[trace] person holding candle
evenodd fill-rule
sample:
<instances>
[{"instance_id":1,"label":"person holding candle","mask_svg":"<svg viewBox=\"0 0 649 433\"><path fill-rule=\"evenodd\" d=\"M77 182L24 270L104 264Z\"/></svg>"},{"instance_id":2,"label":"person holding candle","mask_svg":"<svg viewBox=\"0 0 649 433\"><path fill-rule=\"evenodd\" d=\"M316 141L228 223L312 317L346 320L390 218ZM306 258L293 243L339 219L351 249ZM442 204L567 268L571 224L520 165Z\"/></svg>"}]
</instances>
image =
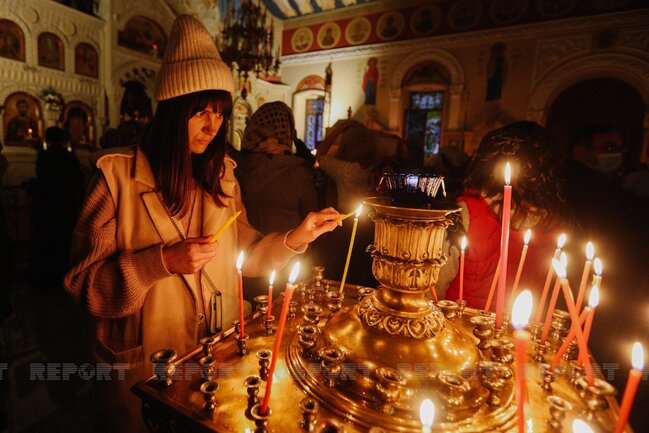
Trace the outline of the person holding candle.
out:
<instances>
[{"instance_id":1,"label":"person holding candle","mask_svg":"<svg viewBox=\"0 0 649 433\"><path fill-rule=\"evenodd\" d=\"M226 154L227 121L232 105L233 85L231 71L221 60L212 38L199 21L188 15L180 15L173 24L164 60L156 78L155 96L158 101L157 111L141 145L100 153L96 158L97 173L91 183L88 196L74 232L70 269L64 280L65 289L95 320L96 337L95 356L98 362L126 365L123 380L98 381L101 413L98 419L103 431L128 432L146 431L141 419L139 402L129 390L135 382L151 375L150 355L157 350L169 347L183 354L196 345L200 338L228 327L238 315L237 277L235 261L239 249L247 251L242 272L250 276L267 274L274 268L281 268L296 254L303 253L318 236L337 227L340 214L332 208L310 213L292 231L263 235L250 226L234 173L235 164ZM209 239L238 210L243 213L213 244Z\"/></svg>"},{"instance_id":2,"label":"person holding candle","mask_svg":"<svg viewBox=\"0 0 649 433\"><path fill-rule=\"evenodd\" d=\"M484 137L468 170L464 191L457 199L461 209L461 228L466 234L471 246L466 252L465 260L463 296L469 307L482 309L485 305L500 256L502 206L504 182L503 175L505 163L510 161L512 173L511 225L509 239L507 270L507 293L514 281L524 246L524 235L528 228L534 230L534 241L529 244L526 252L525 269L520 278L519 286L531 288L538 299L555 246L560 229L568 223L568 218L563 209L562 187L555 174L560 162L559 150L550 143L544 128L535 123L526 121L511 124L491 132ZM452 242L446 245L448 261L441 269L437 289L442 295L447 288L445 298L452 300L458 299L460 278L458 271L460 252L456 245L460 242ZM496 309L496 302L491 302L491 309Z\"/></svg>"}]
</instances>

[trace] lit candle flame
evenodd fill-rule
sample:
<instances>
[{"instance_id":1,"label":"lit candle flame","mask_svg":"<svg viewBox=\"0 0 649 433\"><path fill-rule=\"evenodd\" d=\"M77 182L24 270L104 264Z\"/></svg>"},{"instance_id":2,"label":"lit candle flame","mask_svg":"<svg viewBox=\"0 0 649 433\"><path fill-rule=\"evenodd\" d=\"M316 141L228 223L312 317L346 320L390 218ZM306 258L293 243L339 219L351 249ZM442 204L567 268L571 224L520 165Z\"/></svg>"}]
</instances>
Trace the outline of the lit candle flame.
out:
<instances>
[{"instance_id":1,"label":"lit candle flame","mask_svg":"<svg viewBox=\"0 0 649 433\"><path fill-rule=\"evenodd\" d=\"M429 399L425 399L422 403L420 407L420 420L422 424L426 427L432 427L434 421L435 411L435 406L433 402Z\"/></svg>"},{"instance_id":2,"label":"lit candle flame","mask_svg":"<svg viewBox=\"0 0 649 433\"><path fill-rule=\"evenodd\" d=\"M564 251L560 255L560 261L561 265L565 268L567 268L567 256Z\"/></svg>"},{"instance_id":3,"label":"lit candle flame","mask_svg":"<svg viewBox=\"0 0 649 433\"><path fill-rule=\"evenodd\" d=\"M355 218L359 218L361 214L363 205L362 204L360 205L359 206L356 211Z\"/></svg>"},{"instance_id":4,"label":"lit candle flame","mask_svg":"<svg viewBox=\"0 0 649 433\"><path fill-rule=\"evenodd\" d=\"M504 173L505 177L505 181L506 185L510 185L511 179L511 167L509 162L507 162L505 167L505 171Z\"/></svg>"},{"instance_id":5,"label":"lit candle flame","mask_svg":"<svg viewBox=\"0 0 649 433\"><path fill-rule=\"evenodd\" d=\"M513 305L512 314L512 323L515 329L523 329L528 323L532 308L533 300L532 293L528 290L524 290L517 296Z\"/></svg>"},{"instance_id":6,"label":"lit candle flame","mask_svg":"<svg viewBox=\"0 0 649 433\"><path fill-rule=\"evenodd\" d=\"M272 286L273 286L276 274L276 272L277 271L273 270L270 276L269 281L269 285Z\"/></svg>"},{"instance_id":7,"label":"lit candle flame","mask_svg":"<svg viewBox=\"0 0 649 433\"><path fill-rule=\"evenodd\" d=\"M528 245L531 238L532 231L529 229L525 232L524 239L524 244L527 245Z\"/></svg>"},{"instance_id":8,"label":"lit candle flame","mask_svg":"<svg viewBox=\"0 0 649 433\"><path fill-rule=\"evenodd\" d=\"M558 249L562 249L564 246L567 240L567 235L564 233L560 235L557 242L557 247Z\"/></svg>"},{"instance_id":9,"label":"lit candle flame","mask_svg":"<svg viewBox=\"0 0 649 433\"><path fill-rule=\"evenodd\" d=\"M589 241L586 246L586 254L587 260L592 261L594 257L595 252L593 243Z\"/></svg>"},{"instance_id":10,"label":"lit candle flame","mask_svg":"<svg viewBox=\"0 0 649 433\"><path fill-rule=\"evenodd\" d=\"M300 270L300 262L296 262L292 269L292 270L289 276L288 283L293 285L296 280Z\"/></svg>"},{"instance_id":11,"label":"lit candle flame","mask_svg":"<svg viewBox=\"0 0 649 433\"><path fill-rule=\"evenodd\" d=\"M559 260L553 259L552 259L552 265L557 275L562 279L566 277L566 268Z\"/></svg>"},{"instance_id":12,"label":"lit candle flame","mask_svg":"<svg viewBox=\"0 0 649 433\"><path fill-rule=\"evenodd\" d=\"M236 267L238 271L241 271L244 257L243 251L241 251L237 259L236 263Z\"/></svg>"},{"instance_id":13,"label":"lit candle flame","mask_svg":"<svg viewBox=\"0 0 649 433\"><path fill-rule=\"evenodd\" d=\"M589 307L592 309L597 307L599 303L599 298L600 298L599 294L599 290L597 285L593 285L590 292L589 299Z\"/></svg>"},{"instance_id":14,"label":"lit candle flame","mask_svg":"<svg viewBox=\"0 0 649 433\"><path fill-rule=\"evenodd\" d=\"M531 418L530 417L527 421L527 433L533 433L533 422Z\"/></svg>"},{"instance_id":15,"label":"lit candle flame","mask_svg":"<svg viewBox=\"0 0 649 433\"><path fill-rule=\"evenodd\" d=\"M593 268L596 275L601 276L603 270L603 266L601 261L599 258L595 258L593 264Z\"/></svg>"},{"instance_id":16,"label":"lit candle flame","mask_svg":"<svg viewBox=\"0 0 649 433\"><path fill-rule=\"evenodd\" d=\"M638 342L634 342L632 350L632 365L635 370L642 371L644 366L644 353L642 344Z\"/></svg>"},{"instance_id":17,"label":"lit candle flame","mask_svg":"<svg viewBox=\"0 0 649 433\"><path fill-rule=\"evenodd\" d=\"M316 156L317 152L317 148L316 150L315 148L311 150L310 153L314 156Z\"/></svg>"},{"instance_id":18,"label":"lit candle flame","mask_svg":"<svg viewBox=\"0 0 649 433\"><path fill-rule=\"evenodd\" d=\"M593 430L583 421L579 419L577 419L573 421L572 428L573 433L593 433Z\"/></svg>"},{"instance_id":19,"label":"lit candle flame","mask_svg":"<svg viewBox=\"0 0 649 433\"><path fill-rule=\"evenodd\" d=\"M462 252L464 252L466 249L467 244L467 240L466 236L463 236L462 238L460 247Z\"/></svg>"}]
</instances>

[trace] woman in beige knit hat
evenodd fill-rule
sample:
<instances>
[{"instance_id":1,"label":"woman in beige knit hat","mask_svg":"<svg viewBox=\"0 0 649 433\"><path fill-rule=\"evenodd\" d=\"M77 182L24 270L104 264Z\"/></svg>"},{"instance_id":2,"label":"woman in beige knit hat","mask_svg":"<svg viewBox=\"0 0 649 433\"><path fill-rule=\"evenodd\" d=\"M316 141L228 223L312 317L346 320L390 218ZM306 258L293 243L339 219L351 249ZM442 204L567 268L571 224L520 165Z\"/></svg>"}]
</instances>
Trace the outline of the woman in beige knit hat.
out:
<instances>
[{"instance_id":1,"label":"woman in beige knit hat","mask_svg":"<svg viewBox=\"0 0 649 433\"><path fill-rule=\"evenodd\" d=\"M304 252L311 241L336 227L339 213L331 208L311 213L294 229L285 233L261 234L250 226L241 199L240 189L233 172L236 164L225 155L228 118L232 104L233 81L231 71L221 60L212 39L200 22L187 15L180 15L173 24L163 63L157 77L155 95L159 105L141 146L113 149L96 157L97 171L75 231L72 249L72 267L64 279L66 290L96 320L96 344L94 351L98 362L113 365L116 380L97 382L102 388L97 397L102 400L100 430L125 432L144 431L139 402L130 392L132 384L151 375L150 355L160 348L173 348L180 354L187 352L203 337L230 327L238 308L235 260L240 249L245 251L244 276L268 275L273 268L283 268L293 256ZM236 223L220 235L217 243L210 243L211 236L237 211L243 211Z\"/></svg>"}]
</instances>

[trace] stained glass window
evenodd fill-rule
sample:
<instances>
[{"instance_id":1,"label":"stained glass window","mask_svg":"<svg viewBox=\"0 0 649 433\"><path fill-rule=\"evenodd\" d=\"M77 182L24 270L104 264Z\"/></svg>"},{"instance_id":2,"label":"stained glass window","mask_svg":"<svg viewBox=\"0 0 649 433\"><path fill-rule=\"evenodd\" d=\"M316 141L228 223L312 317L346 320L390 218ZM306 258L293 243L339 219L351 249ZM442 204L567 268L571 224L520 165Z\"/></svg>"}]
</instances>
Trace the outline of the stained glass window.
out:
<instances>
[{"instance_id":1,"label":"stained glass window","mask_svg":"<svg viewBox=\"0 0 649 433\"><path fill-rule=\"evenodd\" d=\"M407 123L406 134L408 138L409 147L414 146L418 147L423 150L423 155L436 155L439 151L441 134L444 99L444 91L436 91L434 92L419 92L411 93L410 107L406 114L407 118Z\"/></svg>"},{"instance_id":2,"label":"stained glass window","mask_svg":"<svg viewBox=\"0 0 649 433\"><path fill-rule=\"evenodd\" d=\"M323 132L322 123L324 104L324 98L317 98L315 99L308 99L306 102L306 109L305 142L306 146L310 149L314 149L318 142L322 141L322 134Z\"/></svg>"}]
</instances>

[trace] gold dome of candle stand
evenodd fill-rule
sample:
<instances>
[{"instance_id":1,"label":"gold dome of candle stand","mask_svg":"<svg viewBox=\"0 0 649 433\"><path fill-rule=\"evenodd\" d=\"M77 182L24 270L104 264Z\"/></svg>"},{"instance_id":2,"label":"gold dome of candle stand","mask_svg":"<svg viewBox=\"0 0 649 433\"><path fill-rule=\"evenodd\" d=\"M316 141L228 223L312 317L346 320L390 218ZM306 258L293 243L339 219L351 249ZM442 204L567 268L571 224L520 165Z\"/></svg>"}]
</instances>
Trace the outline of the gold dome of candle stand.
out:
<instances>
[{"instance_id":1,"label":"gold dome of candle stand","mask_svg":"<svg viewBox=\"0 0 649 433\"><path fill-rule=\"evenodd\" d=\"M337 291L338 284L323 279L323 268L316 269L315 278L304 284L304 292L294 298L298 301L296 317L288 319L270 404L272 415L265 421L251 415L244 378L260 373L257 357L239 357L232 328L212 337L173 363L182 377L167 387L165 377L160 382L154 377L135 386L134 391L143 401L143 415L155 425L184 425L184 430L219 433L253 431L262 423L270 433L302 432L305 417L309 417L311 431L362 433L371 431L413 433L422 431L418 416L419 404L424 398L431 398L438 408L432 432L485 433L490 432L517 433L513 395L514 371L511 361L511 329L498 336L490 328L492 315L467 307L461 317L452 302L443 304L443 311L431 302L428 293L443 263L442 244L452 210L409 209L390 206L379 200L367 200L375 211L371 217L376 225L375 243L370 249L374 257L373 272L380 285L375 289L346 284L343 299L327 297L324 288ZM612 432L617 416L618 406L611 389L600 378L590 390L573 360L562 360L557 376L549 377L541 362L536 362L534 344L529 344L527 377L529 409L526 414L532 420L534 432L568 432L574 418L587 419L596 432ZM203 382L199 370L188 378L188 367L206 355L209 350L217 366L214 381L219 385L213 396L215 407L213 413L207 409L199 388ZM246 330L250 333L249 350L254 353L272 348L275 336L266 336L262 313L256 312L246 320ZM550 362L556 350L553 343L542 356L542 362ZM283 300L280 295L273 305L276 314ZM312 401L306 414L302 400ZM556 332L557 339L565 337L565 333ZM266 387L261 382L259 393Z\"/></svg>"}]
</instances>

